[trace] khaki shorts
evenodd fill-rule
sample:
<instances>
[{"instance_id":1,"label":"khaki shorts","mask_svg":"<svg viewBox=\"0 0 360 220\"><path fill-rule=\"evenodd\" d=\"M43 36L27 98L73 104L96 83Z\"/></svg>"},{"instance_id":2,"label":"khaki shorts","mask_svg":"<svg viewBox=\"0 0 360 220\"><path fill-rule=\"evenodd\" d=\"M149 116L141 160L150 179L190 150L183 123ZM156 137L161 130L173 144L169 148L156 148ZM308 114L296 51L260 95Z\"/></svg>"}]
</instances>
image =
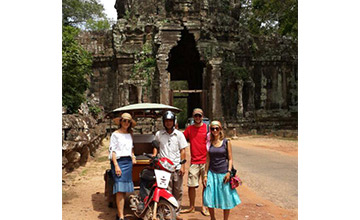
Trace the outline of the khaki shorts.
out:
<instances>
[{"instance_id":1,"label":"khaki shorts","mask_svg":"<svg viewBox=\"0 0 360 220\"><path fill-rule=\"evenodd\" d=\"M189 169L188 176L188 181L187 183L188 187L197 187L199 186L199 182L200 176L202 181L204 179L205 171L205 164L191 164Z\"/></svg>"}]
</instances>

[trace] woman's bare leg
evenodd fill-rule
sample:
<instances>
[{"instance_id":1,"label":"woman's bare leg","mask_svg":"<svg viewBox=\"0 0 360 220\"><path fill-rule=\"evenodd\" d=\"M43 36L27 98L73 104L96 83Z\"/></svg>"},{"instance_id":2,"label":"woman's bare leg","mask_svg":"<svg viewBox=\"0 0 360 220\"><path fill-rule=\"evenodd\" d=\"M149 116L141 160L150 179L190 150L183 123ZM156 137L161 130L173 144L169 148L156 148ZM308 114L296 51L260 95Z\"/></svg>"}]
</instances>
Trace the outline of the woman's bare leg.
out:
<instances>
[{"instance_id":1,"label":"woman's bare leg","mask_svg":"<svg viewBox=\"0 0 360 220\"><path fill-rule=\"evenodd\" d=\"M208 208L210 214L211 220L216 220L215 217L215 215L214 208Z\"/></svg>"},{"instance_id":2,"label":"woman's bare leg","mask_svg":"<svg viewBox=\"0 0 360 220\"><path fill-rule=\"evenodd\" d=\"M124 207L125 193L119 192L117 194L116 192L116 197L117 209L119 218L124 218Z\"/></svg>"},{"instance_id":3,"label":"woman's bare leg","mask_svg":"<svg viewBox=\"0 0 360 220\"><path fill-rule=\"evenodd\" d=\"M230 212L230 209L224 209L223 212L223 217L224 215L223 219L225 220L228 220Z\"/></svg>"}]
</instances>

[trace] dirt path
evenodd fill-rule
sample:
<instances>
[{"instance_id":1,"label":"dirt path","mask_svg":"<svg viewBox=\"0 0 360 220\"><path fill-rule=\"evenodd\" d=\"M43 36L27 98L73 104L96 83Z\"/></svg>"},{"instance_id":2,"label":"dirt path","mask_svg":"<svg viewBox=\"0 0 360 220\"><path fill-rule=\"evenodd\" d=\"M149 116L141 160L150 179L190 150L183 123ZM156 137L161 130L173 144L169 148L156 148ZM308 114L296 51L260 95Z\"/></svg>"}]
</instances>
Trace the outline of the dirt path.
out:
<instances>
[{"instance_id":1,"label":"dirt path","mask_svg":"<svg viewBox=\"0 0 360 220\"><path fill-rule=\"evenodd\" d=\"M75 171L62 177L64 182L62 187L63 199L62 211L63 216L63 220L85 220L94 219L114 220L116 212L115 208L108 208L104 195L104 180L103 175L105 171L109 166L107 158L108 140L104 140L103 145L99 151L97 157L88 163L85 167L81 167ZM236 189L239 193L242 203L230 211L230 218L247 220L252 219L258 220L273 219L282 219L290 220L297 219L297 209L284 209L279 207L267 200L261 198L248 188L246 182L244 185ZM263 147L282 152L290 155L297 156L297 141L291 140L282 140L274 138L270 138L263 136L247 136L235 141L247 147ZM196 208L197 212L189 214L180 215L185 219L193 220L197 219L201 220L211 218L203 216L200 212L201 208L201 198L200 194L202 187L200 186L197 192ZM186 183L187 175L184 176L184 195L182 205L186 208L189 203ZM215 210L217 219L222 219L222 210ZM127 210L127 216L131 218L131 212ZM187 147L187 155L189 159L189 150ZM188 169L189 162L185 165Z\"/></svg>"},{"instance_id":2,"label":"dirt path","mask_svg":"<svg viewBox=\"0 0 360 220\"><path fill-rule=\"evenodd\" d=\"M255 147L264 148L276 151L287 155L294 156L298 157L298 143L297 139L287 139L277 138L266 136L257 135L253 135L251 136L242 136L240 137L236 140L231 140L235 143L244 147L250 147L248 148Z\"/></svg>"},{"instance_id":3,"label":"dirt path","mask_svg":"<svg viewBox=\"0 0 360 220\"><path fill-rule=\"evenodd\" d=\"M248 187L261 197L266 199L274 203L278 206L289 209L294 209L298 207L298 159L296 156L292 156L286 153L280 153L277 151L261 147L244 147L243 141L232 141L232 150L234 161L234 165L243 181L246 182Z\"/></svg>"}]
</instances>

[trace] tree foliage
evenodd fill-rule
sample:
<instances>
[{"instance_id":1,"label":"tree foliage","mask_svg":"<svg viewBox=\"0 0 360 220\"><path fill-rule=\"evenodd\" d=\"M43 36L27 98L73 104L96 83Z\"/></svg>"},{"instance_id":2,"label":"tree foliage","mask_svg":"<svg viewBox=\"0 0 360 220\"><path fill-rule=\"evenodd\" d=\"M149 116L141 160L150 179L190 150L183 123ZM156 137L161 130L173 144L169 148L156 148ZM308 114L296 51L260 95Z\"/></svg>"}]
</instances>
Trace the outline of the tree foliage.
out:
<instances>
[{"instance_id":1,"label":"tree foliage","mask_svg":"<svg viewBox=\"0 0 360 220\"><path fill-rule=\"evenodd\" d=\"M97 20L89 19L85 24L85 30L97 31L106 30L110 28L110 24L108 20L107 19Z\"/></svg>"},{"instance_id":2,"label":"tree foliage","mask_svg":"<svg viewBox=\"0 0 360 220\"><path fill-rule=\"evenodd\" d=\"M109 22L104 13L104 6L97 0L63 0L62 3L63 26L62 39L62 105L66 107L69 113L76 113L82 102L86 101L86 97L85 93L89 86L89 77L92 73L92 55L82 47L76 39L79 33L80 29L85 30L102 30L109 29L110 25ZM98 109L94 108L90 110L98 113Z\"/></svg>"},{"instance_id":3,"label":"tree foliage","mask_svg":"<svg viewBox=\"0 0 360 220\"><path fill-rule=\"evenodd\" d=\"M298 0L250 0L252 1L246 0L243 3L243 10L250 10L250 12L244 13L248 20L248 25L249 29L253 34L262 35L269 35L274 33L291 38L297 41L298 15Z\"/></svg>"},{"instance_id":4,"label":"tree foliage","mask_svg":"<svg viewBox=\"0 0 360 220\"><path fill-rule=\"evenodd\" d=\"M85 92L89 86L88 78L92 72L91 65L92 67L92 58L91 54L81 47L81 45L77 42L75 38L78 34L79 30L71 26L63 26L62 41L62 105L66 107L69 113L73 113L77 111L81 103L85 101Z\"/></svg>"},{"instance_id":5,"label":"tree foliage","mask_svg":"<svg viewBox=\"0 0 360 220\"><path fill-rule=\"evenodd\" d=\"M62 7L63 25L69 25L83 29L88 30L100 30L109 29L111 21L107 18L104 12L104 6L97 0L62 0Z\"/></svg>"}]
</instances>

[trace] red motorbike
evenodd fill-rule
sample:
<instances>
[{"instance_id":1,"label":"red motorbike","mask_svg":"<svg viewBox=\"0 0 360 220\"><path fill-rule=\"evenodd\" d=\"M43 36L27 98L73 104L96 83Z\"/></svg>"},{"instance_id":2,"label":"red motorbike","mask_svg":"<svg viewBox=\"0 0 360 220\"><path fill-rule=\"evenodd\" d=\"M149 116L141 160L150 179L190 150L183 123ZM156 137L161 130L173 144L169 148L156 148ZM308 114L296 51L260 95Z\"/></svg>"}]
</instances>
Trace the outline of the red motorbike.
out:
<instances>
[{"instance_id":1,"label":"red motorbike","mask_svg":"<svg viewBox=\"0 0 360 220\"><path fill-rule=\"evenodd\" d=\"M173 162L169 159L164 157L162 158L152 157L148 155L144 154L145 157L151 158L151 162L149 167L143 169L140 175L141 182L140 183L140 192L134 195L130 195L130 207L134 212L135 216L142 219L147 220L163 220L167 219L174 220L176 219L176 210L179 206L174 196L167 189L170 179L172 172L175 172L175 166ZM186 159L180 162L182 164L186 162Z\"/></svg>"}]
</instances>

